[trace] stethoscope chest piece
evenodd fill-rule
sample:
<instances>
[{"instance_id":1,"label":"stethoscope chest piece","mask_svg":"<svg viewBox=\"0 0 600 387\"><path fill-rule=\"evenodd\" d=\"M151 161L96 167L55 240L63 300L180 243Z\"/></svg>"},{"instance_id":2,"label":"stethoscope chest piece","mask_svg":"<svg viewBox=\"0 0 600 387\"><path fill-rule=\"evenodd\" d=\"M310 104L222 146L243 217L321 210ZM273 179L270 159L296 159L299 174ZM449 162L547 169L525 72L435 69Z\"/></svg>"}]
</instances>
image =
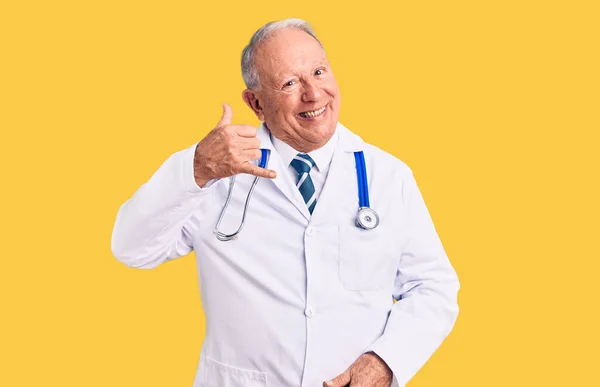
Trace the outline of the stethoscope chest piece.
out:
<instances>
[{"instance_id":1,"label":"stethoscope chest piece","mask_svg":"<svg viewBox=\"0 0 600 387\"><path fill-rule=\"evenodd\" d=\"M356 226L366 230L370 230L376 228L379 223L379 218L378 214L374 210L369 207L361 207L358 212L356 220Z\"/></svg>"},{"instance_id":2,"label":"stethoscope chest piece","mask_svg":"<svg viewBox=\"0 0 600 387\"><path fill-rule=\"evenodd\" d=\"M367 230L371 230L377 227L379 223L379 217L376 211L369 207L370 205L368 189L368 185L364 155L362 151L354 151L356 166L359 203L359 209L357 214L356 223L355 221L357 227Z\"/></svg>"}]
</instances>

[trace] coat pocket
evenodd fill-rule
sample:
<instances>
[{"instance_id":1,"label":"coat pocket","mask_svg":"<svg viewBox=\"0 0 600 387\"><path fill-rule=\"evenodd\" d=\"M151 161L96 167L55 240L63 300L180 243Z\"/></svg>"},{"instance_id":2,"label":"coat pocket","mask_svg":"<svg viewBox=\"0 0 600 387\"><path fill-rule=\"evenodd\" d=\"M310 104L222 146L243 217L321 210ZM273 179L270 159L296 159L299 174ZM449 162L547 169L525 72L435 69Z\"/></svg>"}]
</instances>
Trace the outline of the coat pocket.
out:
<instances>
[{"instance_id":1,"label":"coat pocket","mask_svg":"<svg viewBox=\"0 0 600 387\"><path fill-rule=\"evenodd\" d=\"M340 225L340 252L338 272L341 283L348 290L378 290L392 285L396 274L396 268L400 253L396 251L393 236L389 230L384 230L381 225L374 229L365 230L355 226L345 225Z\"/></svg>"},{"instance_id":2,"label":"coat pocket","mask_svg":"<svg viewBox=\"0 0 600 387\"><path fill-rule=\"evenodd\" d=\"M267 373L258 371L237 368L220 362L205 355L206 369L206 387L267 387Z\"/></svg>"}]
</instances>

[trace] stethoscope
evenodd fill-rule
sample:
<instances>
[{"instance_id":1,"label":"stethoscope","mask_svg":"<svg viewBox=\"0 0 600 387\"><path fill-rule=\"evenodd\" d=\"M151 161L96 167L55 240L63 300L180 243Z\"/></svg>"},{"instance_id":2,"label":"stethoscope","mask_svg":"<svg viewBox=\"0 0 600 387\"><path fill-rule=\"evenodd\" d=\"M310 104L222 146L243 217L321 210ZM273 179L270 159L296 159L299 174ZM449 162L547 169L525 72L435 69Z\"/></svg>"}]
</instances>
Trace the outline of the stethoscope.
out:
<instances>
[{"instance_id":1,"label":"stethoscope","mask_svg":"<svg viewBox=\"0 0 600 387\"><path fill-rule=\"evenodd\" d=\"M379 223L379 217L376 211L370 208L366 168L363 151L354 152L357 176L359 203L359 207L355 223L358 228L369 230L376 228ZM222 210L215 228L214 232L218 240L223 241L228 241L236 238L243 228L248 207L251 196L259 178L258 176L255 177L248 194L245 203L241 222L239 228L233 234L225 234L219 231L219 227L231 199L232 194L235 181L235 174L230 180L228 195L224 206ZM267 166L270 155L269 149L261 149L261 159L258 167L264 168Z\"/></svg>"}]
</instances>

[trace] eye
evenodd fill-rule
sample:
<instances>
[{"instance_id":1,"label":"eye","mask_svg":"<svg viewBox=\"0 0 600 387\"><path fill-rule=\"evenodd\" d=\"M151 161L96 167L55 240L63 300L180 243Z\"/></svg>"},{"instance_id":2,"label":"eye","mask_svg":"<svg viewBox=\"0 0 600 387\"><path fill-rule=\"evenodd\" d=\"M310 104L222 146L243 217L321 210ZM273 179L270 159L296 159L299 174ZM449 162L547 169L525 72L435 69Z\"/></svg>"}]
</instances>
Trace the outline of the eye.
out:
<instances>
[{"instance_id":1,"label":"eye","mask_svg":"<svg viewBox=\"0 0 600 387\"><path fill-rule=\"evenodd\" d=\"M291 80L287 82L284 84L284 88L285 87L293 86L295 83L295 81L294 80Z\"/></svg>"},{"instance_id":2,"label":"eye","mask_svg":"<svg viewBox=\"0 0 600 387\"><path fill-rule=\"evenodd\" d=\"M322 70L324 69L318 69L315 71L315 75L322 75L324 71Z\"/></svg>"}]
</instances>

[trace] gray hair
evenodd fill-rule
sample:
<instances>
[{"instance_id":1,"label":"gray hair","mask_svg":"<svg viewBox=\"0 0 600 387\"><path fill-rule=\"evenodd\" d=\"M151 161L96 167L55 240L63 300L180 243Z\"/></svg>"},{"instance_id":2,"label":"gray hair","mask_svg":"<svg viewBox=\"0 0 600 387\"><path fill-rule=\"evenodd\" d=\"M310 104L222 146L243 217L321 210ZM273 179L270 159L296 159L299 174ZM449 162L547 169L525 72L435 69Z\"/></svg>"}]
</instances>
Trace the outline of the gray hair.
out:
<instances>
[{"instance_id":1,"label":"gray hair","mask_svg":"<svg viewBox=\"0 0 600 387\"><path fill-rule=\"evenodd\" d=\"M302 19L294 18L290 18L279 21L275 21L267 23L254 33L249 43L244 49L242 53L241 65L242 69L242 76L247 88L252 89L258 89L260 85L258 73L255 63L255 58L257 49L260 45L268 40L276 31L287 28L300 30L305 32L312 36L319 44L323 49L323 46L315 34L310 24Z\"/></svg>"}]
</instances>

